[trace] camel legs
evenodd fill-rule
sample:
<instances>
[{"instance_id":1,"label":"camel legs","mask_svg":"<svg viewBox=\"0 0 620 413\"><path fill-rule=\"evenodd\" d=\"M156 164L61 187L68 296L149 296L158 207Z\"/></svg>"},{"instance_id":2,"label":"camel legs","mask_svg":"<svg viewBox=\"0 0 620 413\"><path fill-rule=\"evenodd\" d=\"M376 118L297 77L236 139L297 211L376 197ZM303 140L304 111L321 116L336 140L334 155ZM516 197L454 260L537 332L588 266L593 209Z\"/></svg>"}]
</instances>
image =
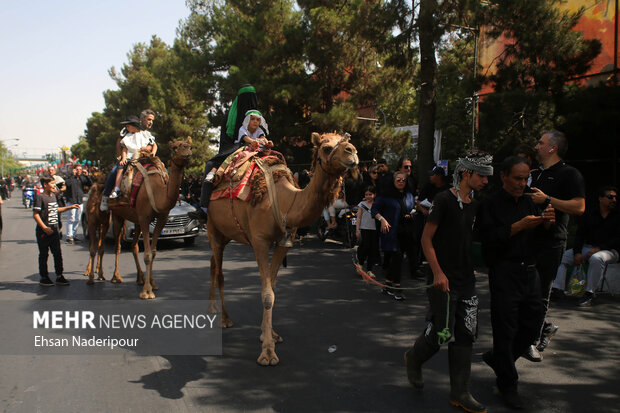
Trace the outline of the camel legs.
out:
<instances>
[{"instance_id":1,"label":"camel legs","mask_svg":"<svg viewBox=\"0 0 620 413\"><path fill-rule=\"evenodd\" d=\"M260 246L258 241L254 245L254 250L258 265L261 279L262 290L261 291L261 299L263 306L263 318L261 326L261 334L260 339L262 343L262 351L257 360L259 364L264 366L273 365L280 363L275 351L275 345L274 334L272 326L272 311L275 300L275 294L272 285L272 278L269 269L269 244Z\"/></svg>"},{"instance_id":2,"label":"camel legs","mask_svg":"<svg viewBox=\"0 0 620 413\"><path fill-rule=\"evenodd\" d=\"M103 220L103 221L99 226L98 245L97 243L98 255L97 266L98 280L105 280L103 269L103 258L105 247L105 237L109 229L110 223L110 219L109 215L106 215Z\"/></svg>"},{"instance_id":3,"label":"camel legs","mask_svg":"<svg viewBox=\"0 0 620 413\"><path fill-rule=\"evenodd\" d=\"M211 225L210 227L207 222L209 238L212 250L212 256L210 262L210 294L209 292L210 307L209 311L216 314L217 310L215 295L215 287L217 286L219 290L219 294L222 307L221 318L222 316L222 327L227 328L232 327L233 323L226 310L224 298L224 280L222 268L223 256L223 252L224 248L229 241Z\"/></svg>"},{"instance_id":4,"label":"camel legs","mask_svg":"<svg viewBox=\"0 0 620 413\"><path fill-rule=\"evenodd\" d=\"M144 284L144 274L140 264L139 255L139 240L141 233L141 228L139 224L135 224L134 233L132 241L131 248L134 260L136 266L137 274L136 282L139 286Z\"/></svg>"},{"instance_id":5,"label":"camel legs","mask_svg":"<svg viewBox=\"0 0 620 413\"><path fill-rule=\"evenodd\" d=\"M156 255L156 247L159 234L167 222L167 218L162 219L158 219L154 231L152 241L148 230L143 231L143 237L144 251L143 255L146 268L146 276L142 292L140 294L140 298L145 299L151 299L155 298L154 289L157 289L153 276L153 262ZM140 225L141 228L148 228L149 222L146 220L141 220Z\"/></svg>"},{"instance_id":6,"label":"camel legs","mask_svg":"<svg viewBox=\"0 0 620 413\"><path fill-rule=\"evenodd\" d=\"M276 280L279 269L284 259L289 248L288 247L278 246L277 243L274 249L270 266L270 274L271 286L275 291L276 285ZM275 342L279 343L283 342L283 338L276 333L272 326L272 335Z\"/></svg>"},{"instance_id":7,"label":"camel legs","mask_svg":"<svg viewBox=\"0 0 620 413\"><path fill-rule=\"evenodd\" d=\"M121 239L123 235L124 231L124 218L117 216L113 215L113 228L115 239L115 267L112 279L111 280L112 283L121 283L123 280L119 273L118 269L118 265L121 248Z\"/></svg>"},{"instance_id":8,"label":"camel legs","mask_svg":"<svg viewBox=\"0 0 620 413\"><path fill-rule=\"evenodd\" d=\"M98 275L98 280L105 280L103 273L103 267L102 263L104 252L104 240L109 227L109 221L99 224L89 221L89 250L90 254L89 261L85 274L88 278L87 284L94 284L95 263L94 265L95 258L97 255L97 265L96 267Z\"/></svg>"},{"instance_id":9,"label":"camel legs","mask_svg":"<svg viewBox=\"0 0 620 413\"><path fill-rule=\"evenodd\" d=\"M84 274L86 276L88 276L87 284L94 284L94 265L95 257L97 253L96 241L96 231L96 226L94 222L89 221L89 254L90 252L88 264Z\"/></svg>"}]
</instances>

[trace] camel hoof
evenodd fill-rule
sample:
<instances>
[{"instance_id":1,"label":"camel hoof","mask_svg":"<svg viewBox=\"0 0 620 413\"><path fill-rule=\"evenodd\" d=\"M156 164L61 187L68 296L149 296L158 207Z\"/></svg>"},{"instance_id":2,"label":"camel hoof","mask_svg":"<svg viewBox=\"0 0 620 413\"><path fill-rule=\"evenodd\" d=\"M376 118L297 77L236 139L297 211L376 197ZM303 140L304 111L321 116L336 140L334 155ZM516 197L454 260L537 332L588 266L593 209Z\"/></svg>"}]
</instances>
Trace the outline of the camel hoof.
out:
<instances>
[{"instance_id":1,"label":"camel hoof","mask_svg":"<svg viewBox=\"0 0 620 413\"><path fill-rule=\"evenodd\" d=\"M100 281L104 281L107 279L102 275L101 275L96 279Z\"/></svg>"},{"instance_id":2,"label":"camel hoof","mask_svg":"<svg viewBox=\"0 0 620 413\"><path fill-rule=\"evenodd\" d=\"M233 324L232 320L228 319L222 319L222 328L229 328L233 326Z\"/></svg>"},{"instance_id":3,"label":"camel hoof","mask_svg":"<svg viewBox=\"0 0 620 413\"><path fill-rule=\"evenodd\" d=\"M270 357L266 357L268 356L261 354L257 360L258 364L262 366L276 366L279 362L279 361L278 357L274 354Z\"/></svg>"},{"instance_id":4,"label":"camel hoof","mask_svg":"<svg viewBox=\"0 0 620 413\"><path fill-rule=\"evenodd\" d=\"M152 289L156 291L159 289L157 285L155 284L151 284Z\"/></svg>"},{"instance_id":5,"label":"camel hoof","mask_svg":"<svg viewBox=\"0 0 620 413\"><path fill-rule=\"evenodd\" d=\"M273 338L276 343L282 343L284 341L282 337L276 334L275 335L274 333Z\"/></svg>"},{"instance_id":6,"label":"camel hoof","mask_svg":"<svg viewBox=\"0 0 620 413\"><path fill-rule=\"evenodd\" d=\"M91 285L95 284L94 280L93 279L89 279L87 282L87 285Z\"/></svg>"},{"instance_id":7,"label":"camel hoof","mask_svg":"<svg viewBox=\"0 0 620 413\"><path fill-rule=\"evenodd\" d=\"M119 277L113 277L111 280L112 283L122 283L123 281L123 279Z\"/></svg>"},{"instance_id":8,"label":"camel hoof","mask_svg":"<svg viewBox=\"0 0 620 413\"><path fill-rule=\"evenodd\" d=\"M154 293L152 292L144 292L144 291L140 293L139 297L142 299L154 299L155 297Z\"/></svg>"}]
</instances>

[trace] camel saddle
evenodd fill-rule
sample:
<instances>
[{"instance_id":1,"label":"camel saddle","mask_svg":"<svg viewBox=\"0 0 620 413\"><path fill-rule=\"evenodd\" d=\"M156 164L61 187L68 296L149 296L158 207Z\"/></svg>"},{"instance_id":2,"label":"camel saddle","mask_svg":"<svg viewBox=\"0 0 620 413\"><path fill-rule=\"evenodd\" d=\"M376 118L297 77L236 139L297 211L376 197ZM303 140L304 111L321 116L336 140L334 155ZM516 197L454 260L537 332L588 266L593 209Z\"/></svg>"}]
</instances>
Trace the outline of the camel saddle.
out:
<instances>
[{"instance_id":1,"label":"camel saddle","mask_svg":"<svg viewBox=\"0 0 620 413\"><path fill-rule=\"evenodd\" d=\"M155 175L160 175L164 183L167 184L169 177L166 168L159 158L146 153L140 153L140 156L131 160L126 168L122 178L120 188L121 195L115 199L108 200L108 208L135 208L137 195L143 183L146 185L147 193L151 205L156 212L158 212L155 206L155 202L150 182L150 176Z\"/></svg>"},{"instance_id":2,"label":"camel saddle","mask_svg":"<svg viewBox=\"0 0 620 413\"><path fill-rule=\"evenodd\" d=\"M256 174L261 170L255 159L270 159L286 168L286 163L282 154L276 151L268 149L252 149L249 145L238 149L229 156L218 168L214 182L214 189L210 199L215 200L223 198L228 198L237 199L246 202L250 201L252 194L251 183Z\"/></svg>"}]
</instances>

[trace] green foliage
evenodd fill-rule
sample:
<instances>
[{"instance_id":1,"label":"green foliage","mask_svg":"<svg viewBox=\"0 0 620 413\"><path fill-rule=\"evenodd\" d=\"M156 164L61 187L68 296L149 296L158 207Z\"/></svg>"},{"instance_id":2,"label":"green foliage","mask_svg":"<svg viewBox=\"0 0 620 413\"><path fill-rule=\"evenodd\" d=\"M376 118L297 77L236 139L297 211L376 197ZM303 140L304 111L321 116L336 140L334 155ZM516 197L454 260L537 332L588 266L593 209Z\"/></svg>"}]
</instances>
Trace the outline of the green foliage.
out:
<instances>
[{"instance_id":1,"label":"green foliage","mask_svg":"<svg viewBox=\"0 0 620 413\"><path fill-rule=\"evenodd\" d=\"M0 166L4 172L4 175L7 176L12 173L21 168L21 166L15 159L12 154L8 149L3 142L0 141Z\"/></svg>"},{"instance_id":2,"label":"green foliage","mask_svg":"<svg viewBox=\"0 0 620 413\"><path fill-rule=\"evenodd\" d=\"M584 9L574 13L562 10L558 7L560 0L548 0L534 1L522 0L514 1L509 8L501 0L493 0L482 11L481 16L487 24L487 34L493 38L504 37L507 45L504 52L497 61L497 71L485 80L494 86L496 93L485 97L480 106L480 141L483 148L503 155L510 153L512 148L519 143L534 143L542 132L551 128L556 128L563 123L563 116L558 110L565 97L574 87L566 84L569 79L585 73L589 68L592 60L600 53L601 45L597 39L586 40L581 33L573 30Z\"/></svg>"},{"instance_id":3,"label":"green foliage","mask_svg":"<svg viewBox=\"0 0 620 413\"><path fill-rule=\"evenodd\" d=\"M209 123L205 115L206 109L205 103L195 98L193 88L196 87L189 65L194 62L186 57L191 54L182 43L176 42L174 47L170 47L154 36L149 45L137 44L128 55L128 63L124 64L119 73L114 67L110 71L110 75L118 85L118 90L108 90L103 93L106 105L103 113L94 113L88 120L84 137L71 150L87 159L99 159L107 166L112 166L116 157L116 143L121 127L120 122L130 115L139 115L143 109L149 108L155 111L156 115L152 131L158 144L158 156L164 160L169 159L168 143L177 139L191 136L194 143L192 160L190 166L197 166L203 163L203 159L212 155L207 145L210 135L208 131Z\"/></svg>"}]
</instances>

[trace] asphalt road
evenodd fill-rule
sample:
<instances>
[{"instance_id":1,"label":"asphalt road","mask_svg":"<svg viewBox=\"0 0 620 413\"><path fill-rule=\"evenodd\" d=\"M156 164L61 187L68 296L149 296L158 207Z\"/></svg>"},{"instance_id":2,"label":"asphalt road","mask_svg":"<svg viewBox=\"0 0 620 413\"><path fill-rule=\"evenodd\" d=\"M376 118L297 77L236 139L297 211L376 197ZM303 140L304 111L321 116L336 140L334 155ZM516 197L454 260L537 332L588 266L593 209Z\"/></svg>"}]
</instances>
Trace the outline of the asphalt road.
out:
<instances>
[{"instance_id":1,"label":"asphalt road","mask_svg":"<svg viewBox=\"0 0 620 413\"><path fill-rule=\"evenodd\" d=\"M289 251L288 267L279 272L273 323L285 342L276 346L281 363L275 367L259 367L255 361L260 352L260 285L252 249L233 243L225 251L226 304L235 327L223 331L223 356L139 356L128 350L119 355L71 356L44 355L8 356L0 351L0 410L8 412L157 412L162 411L200 412L274 411L279 412L442 412L461 411L448 404L449 383L446 348L424 365L426 385L422 393L408 387L401 356L424 327L426 300L423 290L407 291L407 300L399 303L362 282L353 269L350 252L335 242L323 243L313 237ZM576 308L574 301L554 305L550 316L560 328L541 364L519 359L520 389L532 412L620 412L620 354L617 343L620 327L620 298L600 296L595 306L585 309ZM62 245L66 276L72 286L43 288L38 285L37 252L31 211L23 208L17 196L3 204L4 231L0 245L0 300L52 300L103 299L136 300L141 287L135 285L135 268L129 251L121 255L121 269L126 282L118 286L104 281L88 287L82 274L89 256L85 244ZM154 266L159 288L156 300L207 299L210 251L206 235L202 233L193 247L185 247L182 242L160 243ZM480 335L474 349L471 386L473 395L493 412L507 411L494 390L494 374L479 358L491 345L488 286L485 272L478 272L478 289L481 302ZM113 270L112 245L107 245L104 263L108 280ZM406 276L403 283L409 288L422 285Z\"/></svg>"}]
</instances>

